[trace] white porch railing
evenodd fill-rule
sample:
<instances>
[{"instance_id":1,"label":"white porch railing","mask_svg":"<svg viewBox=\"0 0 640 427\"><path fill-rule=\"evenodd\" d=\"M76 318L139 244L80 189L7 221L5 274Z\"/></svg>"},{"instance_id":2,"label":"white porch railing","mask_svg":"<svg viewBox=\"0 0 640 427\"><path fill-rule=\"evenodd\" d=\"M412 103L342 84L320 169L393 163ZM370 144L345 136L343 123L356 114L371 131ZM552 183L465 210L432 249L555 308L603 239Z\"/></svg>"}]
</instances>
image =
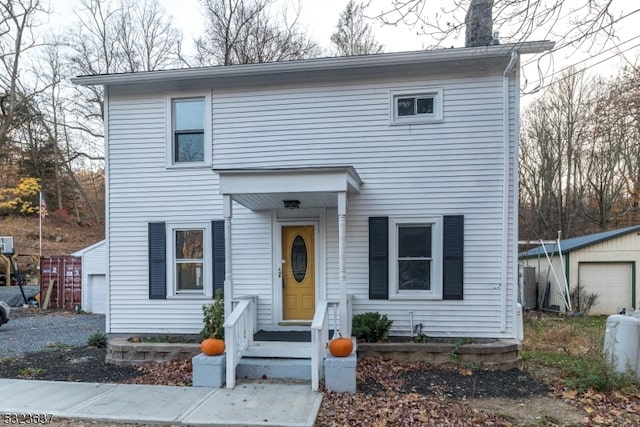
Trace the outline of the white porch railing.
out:
<instances>
[{"instance_id":1,"label":"white porch railing","mask_svg":"<svg viewBox=\"0 0 640 427\"><path fill-rule=\"evenodd\" d=\"M253 342L255 315L255 297L247 297L242 299L232 301L233 310L224 323L225 333L226 355L226 388L235 388L236 368L240 360L247 349Z\"/></svg>"},{"instance_id":2,"label":"white porch railing","mask_svg":"<svg viewBox=\"0 0 640 427\"><path fill-rule=\"evenodd\" d=\"M335 336L339 326L338 318L339 312L339 301L333 301L319 300L317 304L311 327L312 350L311 359L311 365L312 371L311 375L312 381L312 390L316 392L319 388L319 382L321 375L328 342ZM352 316L351 300L353 295L348 295L347 302L347 315L349 323ZM329 336L329 322L331 311L333 319L332 325L333 329L333 334Z\"/></svg>"}]
</instances>

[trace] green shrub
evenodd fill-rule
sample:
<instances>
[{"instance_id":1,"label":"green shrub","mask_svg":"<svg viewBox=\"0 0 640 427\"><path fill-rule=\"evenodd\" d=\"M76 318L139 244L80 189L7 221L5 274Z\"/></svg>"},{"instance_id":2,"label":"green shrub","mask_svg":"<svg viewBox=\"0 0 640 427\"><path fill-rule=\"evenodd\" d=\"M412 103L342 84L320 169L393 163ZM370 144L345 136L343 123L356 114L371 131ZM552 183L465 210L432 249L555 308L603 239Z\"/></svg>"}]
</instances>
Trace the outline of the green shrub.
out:
<instances>
[{"instance_id":1,"label":"green shrub","mask_svg":"<svg viewBox=\"0 0 640 427\"><path fill-rule=\"evenodd\" d=\"M359 340L363 340L366 342L372 342L385 341L387 340L392 321L388 319L386 315L381 315L376 312L367 312L360 314L354 315L352 321L352 334Z\"/></svg>"},{"instance_id":2,"label":"green shrub","mask_svg":"<svg viewBox=\"0 0 640 427\"><path fill-rule=\"evenodd\" d=\"M627 390L638 391L639 382L632 371L624 373L615 372L610 364L602 354L591 354L574 358L565 370L566 377L565 382L568 387L582 393L591 389L600 392L607 392L615 390Z\"/></svg>"},{"instance_id":3,"label":"green shrub","mask_svg":"<svg viewBox=\"0 0 640 427\"><path fill-rule=\"evenodd\" d=\"M203 305L203 318L204 326L200 333L200 334L203 339L212 338L224 339L224 304L221 290L217 290L213 304Z\"/></svg>"},{"instance_id":4,"label":"green shrub","mask_svg":"<svg viewBox=\"0 0 640 427\"><path fill-rule=\"evenodd\" d=\"M88 346L92 346L100 348L105 347L107 343L107 337L104 333L98 332L96 332L89 336L88 341Z\"/></svg>"}]
</instances>

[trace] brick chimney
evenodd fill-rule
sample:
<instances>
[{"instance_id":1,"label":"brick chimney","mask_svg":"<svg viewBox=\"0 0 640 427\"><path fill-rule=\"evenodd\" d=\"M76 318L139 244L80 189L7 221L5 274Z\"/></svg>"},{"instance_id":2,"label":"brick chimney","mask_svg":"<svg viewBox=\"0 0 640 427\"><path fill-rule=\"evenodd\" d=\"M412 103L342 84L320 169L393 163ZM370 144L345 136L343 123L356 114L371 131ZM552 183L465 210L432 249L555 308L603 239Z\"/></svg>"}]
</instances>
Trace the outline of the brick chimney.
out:
<instances>
[{"instance_id":1,"label":"brick chimney","mask_svg":"<svg viewBox=\"0 0 640 427\"><path fill-rule=\"evenodd\" d=\"M465 47L475 47L491 45L493 40L492 19L492 9L494 0L472 0L467 13L465 21L466 27L466 36Z\"/></svg>"}]
</instances>

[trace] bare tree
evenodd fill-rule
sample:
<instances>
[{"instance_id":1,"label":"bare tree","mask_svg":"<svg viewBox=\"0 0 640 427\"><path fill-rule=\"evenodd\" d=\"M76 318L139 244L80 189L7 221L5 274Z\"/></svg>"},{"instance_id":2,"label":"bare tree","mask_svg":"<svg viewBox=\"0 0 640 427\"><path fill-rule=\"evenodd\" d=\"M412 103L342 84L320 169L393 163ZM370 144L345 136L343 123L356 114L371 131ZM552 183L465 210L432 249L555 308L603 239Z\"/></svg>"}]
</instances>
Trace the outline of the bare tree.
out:
<instances>
[{"instance_id":1,"label":"bare tree","mask_svg":"<svg viewBox=\"0 0 640 427\"><path fill-rule=\"evenodd\" d=\"M356 4L354 0L350 0L340 16L336 30L331 37L331 41L336 49L339 56L362 55L373 54L382 52L383 46L377 42L373 34L369 25L365 20L366 19L363 15L363 4Z\"/></svg>"},{"instance_id":2,"label":"bare tree","mask_svg":"<svg viewBox=\"0 0 640 427\"><path fill-rule=\"evenodd\" d=\"M598 53L610 49L611 45L605 42L615 40L615 29L626 18L640 11L638 7L616 15L612 11L613 0L579 0L575 1L555 0L449 0L445 5L429 0L392 0L389 5L386 1L368 0L366 12L369 17L375 18L384 24L393 26L404 25L426 38L426 46L449 47L453 39L457 39L466 25L465 20L467 12L474 6L480 3L489 3L492 11L492 31L498 33L501 41L516 43L532 40L550 39L556 42L553 49L531 58L525 64L537 61L558 51L562 51L567 57L580 49ZM533 92L545 86L543 71L539 66L537 79L531 78L531 89L524 88L528 91Z\"/></svg>"},{"instance_id":3,"label":"bare tree","mask_svg":"<svg viewBox=\"0 0 640 427\"><path fill-rule=\"evenodd\" d=\"M585 153L585 177L586 191L585 198L589 203L584 212L585 218L597 226L599 230L606 231L632 209L625 194L628 183L625 166L629 158L629 143L632 139L632 128L625 118L626 112L620 103L619 94L616 82L601 81L595 82L596 94L594 101L593 117L591 121L593 129L589 146Z\"/></svg>"},{"instance_id":4,"label":"bare tree","mask_svg":"<svg viewBox=\"0 0 640 427\"><path fill-rule=\"evenodd\" d=\"M417 29L422 34L430 37L438 44L453 36L457 36L465 26L465 16L471 5L477 1L488 2L493 5L493 18L494 30L500 32L502 37L513 42L525 41L539 29L558 42L558 48L593 42L595 36L602 35L606 37L612 36L613 24L617 21L610 11L613 0L584 0L578 5L574 2L567 2L563 0L454 0L449 2L450 6L443 6L436 9L430 0L392 0L390 6L372 12L376 18L385 24L392 25L404 24ZM571 23L570 27L557 24L564 20ZM367 6L372 6L372 0L368 0Z\"/></svg>"},{"instance_id":5,"label":"bare tree","mask_svg":"<svg viewBox=\"0 0 640 427\"><path fill-rule=\"evenodd\" d=\"M78 21L74 31L68 35L65 43L70 50L68 61L73 74L80 75L144 71L150 71L177 66L180 62L181 34L171 23L171 18L159 5L157 0L146 0L139 2L131 0L79 0L81 7L76 13ZM95 86L86 88L75 87L85 101L80 103L75 113L82 119L70 125L95 137L101 137L101 126L94 126L104 118L104 98L102 87Z\"/></svg>"},{"instance_id":6,"label":"bare tree","mask_svg":"<svg viewBox=\"0 0 640 427\"><path fill-rule=\"evenodd\" d=\"M584 168L583 159L584 151L592 135L590 131L593 100L590 83L585 80L582 73L577 73L571 70L525 113L523 121L523 130L520 157L521 170L520 174L521 194L521 204L530 210L533 224L528 224L532 233L537 236L553 236L560 229L565 237L572 237L577 233L580 216L583 210L584 182Z\"/></svg>"},{"instance_id":7,"label":"bare tree","mask_svg":"<svg viewBox=\"0 0 640 427\"><path fill-rule=\"evenodd\" d=\"M119 14L119 46L126 60L126 71L151 71L178 65L181 50L182 36L181 32L174 27L165 11L159 5L158 0L144 0L142 1L129 1L122 4L122 10Z\"/></svg>"},{"instance_id":8,"label":"bare tree","mask_svg":"<svg viewBox=\"0 0 640 427\"><path fill-rule=\"evenodd\" d=\"M628 133L626 138L624 166L626 182L626 196L631 210L625 221L629 224L640 224L640 67L634 66L625 68L614 84L614 103L609 106L617 111L618 125L624 125Z\"/></svg>"},{"instance_id":9,"label":"bare tree","mask_svg":"<svg viewBox=\"0 0 640 427\"><path fill-rule=\"evenodd\" d=\"M315 43L308 39L298 24L299 8L291 22L287 18L287 10L282 10L282 19L276 20L269 14L274 0L202 0L207 19L205 34L196 40L197 62L200 66L269 62L298 59L315 56L318 51Z\"/></svg>"},{"instance_id":10,"label":"bare tree","mask_svg":"<svg viewBox=\"0 0 640 427\"><path fill-rule=\"evenodd\" d=\"M23 58L26 53L37 46L36 40L32 33L33 25L33 18L38 12L43 12L39 0L0 0L0 151L6 146L9 132L23 121L28 118L28 113L30 98L35 90L25 86L20 74Z\"/></svg>"}]
</instances>

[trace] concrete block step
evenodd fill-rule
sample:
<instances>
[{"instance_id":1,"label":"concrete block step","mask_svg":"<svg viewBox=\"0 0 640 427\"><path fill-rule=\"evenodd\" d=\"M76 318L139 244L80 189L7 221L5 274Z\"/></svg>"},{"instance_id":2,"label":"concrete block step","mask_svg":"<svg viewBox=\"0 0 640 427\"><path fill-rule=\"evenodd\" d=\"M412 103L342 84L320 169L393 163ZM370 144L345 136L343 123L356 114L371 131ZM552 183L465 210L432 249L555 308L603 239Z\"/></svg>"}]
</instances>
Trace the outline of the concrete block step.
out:
<instances>
[{"instance_id":1,"label":"concrete block step","mask_svg":"<svg viewBox=\"0 0 640 427\"><path fill-rule=\"evenodd\" d=\"M253 358L289 358L310 359L312 351L311 343L289 342L274 342L276 341L266 342L263 341L259 342L254 342L248 347L243 355L244 357Z\"/></svg>"},{"instance_id":2,"label":"concrete block step","mask_svg":"<svg viewBox=\"0 0 640 427\"><path fill-rule=\"evenodd\" d=\"M237 378L256 379L286 379L307 380L311 379L311 359L289 358L261 358L243 357L240 361L236 369L236 374Z\"/></svg>"}]
</instances>

